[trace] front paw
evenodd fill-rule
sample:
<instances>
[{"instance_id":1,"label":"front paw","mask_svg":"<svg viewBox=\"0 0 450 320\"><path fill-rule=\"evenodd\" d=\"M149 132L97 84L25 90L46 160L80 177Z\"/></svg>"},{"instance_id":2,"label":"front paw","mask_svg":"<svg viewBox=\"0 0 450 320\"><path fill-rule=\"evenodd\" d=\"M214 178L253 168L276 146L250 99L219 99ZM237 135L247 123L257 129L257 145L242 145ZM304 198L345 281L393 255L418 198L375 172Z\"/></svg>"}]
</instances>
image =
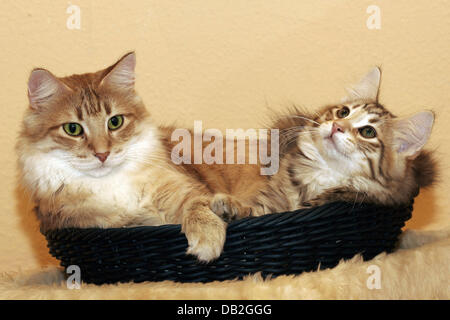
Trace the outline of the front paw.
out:
<instances>
[{"instance_id":1,"label":"front paw","mask_svg":"<svg viewBox=\"0 0 450 320\"><path fill-rule=\"evenodd\" d=\"M210 207L213 212L219 216L225 221L229 222L238 219L246 217L251 216L252 212L251 208L242 205L239 200L231 196L226 194L219 193L214 195L214 196L210 203Z\"/></svg>"},{"instance_id":2,"label":"front paw","mask_svg":"<svg viewBox=\"0 0 450 320\"><path fill-rule=\"evenodd\" d=\"M205 208L198 210L189 212L185 215L183 223L183 231L185 234L188 241L188 245L187 253L196 256L199 261L204 262L209 262L218 258L222 252L226 236L226 223L220 219L220 218L207 208Z\"/></svg>"}]
</instances>

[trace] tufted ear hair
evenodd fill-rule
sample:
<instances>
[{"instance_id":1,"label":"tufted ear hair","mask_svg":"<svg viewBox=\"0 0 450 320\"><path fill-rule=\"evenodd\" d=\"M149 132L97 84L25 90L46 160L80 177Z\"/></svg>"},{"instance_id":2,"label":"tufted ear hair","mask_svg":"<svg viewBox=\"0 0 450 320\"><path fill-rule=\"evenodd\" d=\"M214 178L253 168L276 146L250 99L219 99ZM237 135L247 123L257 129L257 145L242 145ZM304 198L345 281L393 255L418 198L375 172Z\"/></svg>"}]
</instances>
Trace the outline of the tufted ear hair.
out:
<instances>
[{"instance_id":1,"label":"tufted ear hair","mask_svg":"<svg viewBox=\"0 0 450 320\"><path fill-rule=\"evenodd\" d=\"M113 65L108 68L106 74L101 81L100 86L104 86L109 87L113 89L124 90L133 90L135 82L135 75L136 57L134 52L130 52L125 55L120 59Z\"/></svg>"},{"instance_id":2,"label":"tufted ear hair","mask_svg":"<svg viewBox=\"0 0 450 320\"><path fill-rule=\"evenodd\" d=\"M379 67L375 67L361 79L358 83L347 89L348 95L344 98L342 100L343 103L348 102L358 101L377 102L380 84L381 76L381 71Z\"/></svg>"},{"instance_id":3,"label":"tufted ear hair","mask_svg":"<svg viewBox=\"0 0 450 320\"><path fill-rule=\"evenodd\" d=\"M58 96L65 93L73 91L51 73L47 70L38 68L33 70L30 75L28 82L28 95L30 106L31 108L36 110L44 106L50 102Z\"/></svg>"},{"instance_id":4,"label":"tufted ear hair","mask_svg":"<svg viewBox=\"0 0 450 320\"><path fill-rule=\"evenodd\" d=\"M423 111L407 118L394 120L393 130L394 146L399 154L409 159L414 159L419 155L430 136L434 120L434 114L430 111Z\"/></svg>"}]
</instances>

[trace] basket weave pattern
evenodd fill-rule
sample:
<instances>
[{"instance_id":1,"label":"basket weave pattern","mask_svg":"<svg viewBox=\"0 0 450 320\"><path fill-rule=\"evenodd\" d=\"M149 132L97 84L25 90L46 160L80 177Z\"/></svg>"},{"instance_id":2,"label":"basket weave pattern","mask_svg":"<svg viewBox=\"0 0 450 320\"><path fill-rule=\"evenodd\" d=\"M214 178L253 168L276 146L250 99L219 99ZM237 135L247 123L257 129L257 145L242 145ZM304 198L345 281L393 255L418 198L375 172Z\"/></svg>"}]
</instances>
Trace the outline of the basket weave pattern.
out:
<instances>
[{"instance_id":1,"label":"basket weave pattern","mask_svg":"<svg viewBox=\"0 0 450 320\"><path fill-rule=\"evenodd\" d=\"M62 266L78 265L81 270L81 277L84 282L97 284L123 282L135 282L171 280L181 282L205 282L240 278L260 271L263 277L293 274L336 266L341 259L349 259L360 252L366 261L383 252L393 251L405 221L411 217L412 205L401 208L390 208L373 206L365 204L359 205L348 203L334 203L314 208L247 218L232 222L228 226L224 251L218 259L208 264L196 262L195 257L185 254L188 245L180 225L173 225L102 229L96 228L79 229L73 228L47 231L45 234L51 254L61 261Z\"/></svg>"}]
</instances>

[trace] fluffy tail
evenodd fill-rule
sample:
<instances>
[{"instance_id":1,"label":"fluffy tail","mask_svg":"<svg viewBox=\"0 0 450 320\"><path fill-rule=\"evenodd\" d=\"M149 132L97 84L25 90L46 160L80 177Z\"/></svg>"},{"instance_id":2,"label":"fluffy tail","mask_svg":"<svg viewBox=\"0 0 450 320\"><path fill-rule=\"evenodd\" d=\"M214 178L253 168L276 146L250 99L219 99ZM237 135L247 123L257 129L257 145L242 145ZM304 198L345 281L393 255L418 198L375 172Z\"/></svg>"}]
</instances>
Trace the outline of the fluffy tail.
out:
<instances>
[{"instance_id":1,"label":"fluffy tail","mask_svg":"<svg viewBox=\"0 0 450 320\"><path fill-rule=\"evenodd\" d=\"M431 185L436 182L437 178L437 162L433 157L431 151L422 151L418 157L413 160L413 168L416 180L420 188L427 187Z\"/></svg>"}]
</instances>

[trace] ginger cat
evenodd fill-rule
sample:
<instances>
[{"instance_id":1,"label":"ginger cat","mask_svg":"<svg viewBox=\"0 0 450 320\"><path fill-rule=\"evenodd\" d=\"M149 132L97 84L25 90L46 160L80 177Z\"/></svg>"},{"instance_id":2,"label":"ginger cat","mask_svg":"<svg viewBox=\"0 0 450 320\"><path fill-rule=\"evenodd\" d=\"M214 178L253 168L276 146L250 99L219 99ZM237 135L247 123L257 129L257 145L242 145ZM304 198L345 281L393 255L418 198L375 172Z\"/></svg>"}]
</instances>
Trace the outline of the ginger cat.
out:
<instances>
[{"instance_id":1,"label":"ginger cat","mask_svg":"<svg viewBox=\"0 0 450 320\"><path fill-rule=\"evenodd\" d=\"M207 184L186 172L186 168L172 164L168 150L166 128L157 128L134 87L136 58L134 53L129 53L113 65L97 72L58 78L45 69L32 70L28 83L29 107L26 112L17 145L22 184L31 195L39 209L37 214L43 230L70 227L99 227L104 228L143 225L181 224L189 245L187 252L194 255L201 261L209 261L218 257L222 250L225 239L226 223L211 210L227 198L222 195L216 197Z\"/></svg>"}]
</instances>

